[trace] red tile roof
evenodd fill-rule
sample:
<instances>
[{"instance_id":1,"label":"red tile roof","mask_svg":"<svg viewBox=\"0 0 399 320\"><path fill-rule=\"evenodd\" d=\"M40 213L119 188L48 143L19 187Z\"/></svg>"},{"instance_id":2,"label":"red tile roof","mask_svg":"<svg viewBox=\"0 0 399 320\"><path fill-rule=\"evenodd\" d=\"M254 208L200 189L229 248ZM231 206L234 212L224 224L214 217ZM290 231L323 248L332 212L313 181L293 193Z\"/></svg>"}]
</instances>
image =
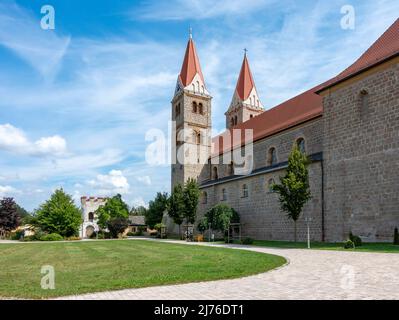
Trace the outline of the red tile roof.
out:
<instances>
[{"instance_id":1,"label":"red tile roof","mask_svg":"<svg viewBox=\"0 0 399 320\"><path fill-rule=\"evenodd\" d=\"M261 139L296 125L312 119L321 116L323 112L322 98L317 93L337 83L368 69L369 68L399 54L399 18L393 24L356 62L335 77L295 97L290 99L275 107L266 111L255 117L234 127L234 129L253 129L253 141ZM223 137L228 137L229 132L232 140L232 128L223 133L213 138L214 147L212 151L212 156L218 155L244 144L246 140L244 136L244 130L241 134L241 141L231 146L232 141L225 140L223 145ZM240 90L245 93L247 90L245 86L240 86ZM244 60L240 75L245 67L245 60ZM249 77L252 79L248 65Z\"/></svg>"},{"instance_id":2,"label":"red tile roof","mask_svg":"<svg viewBox=\"0 0 399 320\"><path fill-rule=\"evenodd\" d=\"M245 129L253 129L253 140L255 141L271 135L293 126L322 115L323 110L321 97L314 92L320 87L318 86L299 95L273 108L268 110L253 118L236 126L213 138L212 141L216 146L212 152L212 156L231 150L232 141L227 138L230 134L231 140L233 137L233 129L241 129L241 140L234 144L233 147L237 147L241 144L245 143ZM223 141L223 136L227 141ZM217 148L217 142L219 142L219 146Z\"/></svg>"},{"instance_id":3,"label":"red tile roof","mask_svg":"<svg viewBox=\"0 0 399 320\"><path fill-rule=\"evenodd\" d=\"M255 85L249 65L248 60L246 55L245 53L244 57L239 76L236 87L236 91L241 100L246 100L249 96L252 90Z\"/></svg>"},{"instance_id":4,"label":"red tile roof","mask_svg":"<svg viewBox=\"0 0 399 320\"><path fill-rule=\"evenodd\" d=\"M191 83L197 72L204 83L205 83L201 69L199 59L196 50L194 42L191 37L188 42L183 63L179 77L181 82L184 87Z\"/></svg>"},{"instance_id":5,"label":"red tile roof","mask_svg":"<svg viewBox=\"0 0 399 320\"><path fill-rule=\"evenodd\" d=\"M354 63L338 75L330 80L324 83L318 91L321 91L330 87L361 72L366 70L393 57L394 56L399 54L399 17L362 56Z\"/></svg>"}]
</instances>

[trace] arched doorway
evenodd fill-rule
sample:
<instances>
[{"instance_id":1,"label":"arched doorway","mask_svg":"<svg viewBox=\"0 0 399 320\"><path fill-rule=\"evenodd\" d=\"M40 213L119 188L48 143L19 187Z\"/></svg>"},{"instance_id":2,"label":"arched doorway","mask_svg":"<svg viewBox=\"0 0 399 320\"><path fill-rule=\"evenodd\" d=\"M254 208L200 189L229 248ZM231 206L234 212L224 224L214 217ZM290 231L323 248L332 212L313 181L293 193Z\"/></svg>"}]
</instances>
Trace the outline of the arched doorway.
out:
<instances>
[{"instance_id":1,"label":"arched doorway","mask_svg":"<svg viewBox=\"0 0 399 320\"><path fill-rule=\"evenodd\" d=\"M94 232L95 230L93 226L87 226L86 229L86 237L90 238L90 237Z\"/></svg>"}]
</instances>

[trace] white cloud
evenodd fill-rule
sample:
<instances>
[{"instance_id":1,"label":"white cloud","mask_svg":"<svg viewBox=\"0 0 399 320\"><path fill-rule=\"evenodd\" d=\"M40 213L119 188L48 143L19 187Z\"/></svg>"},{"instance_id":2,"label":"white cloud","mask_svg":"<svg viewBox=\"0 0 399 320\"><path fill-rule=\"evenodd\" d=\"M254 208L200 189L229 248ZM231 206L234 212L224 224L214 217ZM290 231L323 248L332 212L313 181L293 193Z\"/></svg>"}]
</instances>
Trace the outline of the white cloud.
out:
<instances>
[{"instance_id":1,"label":"white cloud","mask_svg":"<svg viewBox=\"0 0 399 320\"><path fill-rule=\"evenodd\" d=\"M151 183L151 178L148 176L140 176L142 177L137 177L137 181L142 182L144 185L149 186L150 186L152 182Z\"/></svg>"},{"instance_id":2,"label":"white cloud","mask_svg":"<svg viewBox=\"0 0 399 320\"><path fill-rule=\"evenodd\" d=\"M130 186L126 178L121 171L117 170L111 170L107 175L98 174L95 180L91 180L87 183L94 188L102 195L110 195L119 193L120 194L128 194Z\"/></svg>"},{"instance_id":3,"label":"white cloud","mask_svg":"<svg viewBox=\"0 0 399 320\"><path fill-rule=\"evenodd\" d=\"M28 63L45 77L53 77L57 72L61 61L70 43L70 38L58 36L54 30L42 30L39 25L40 21L33 13L20 7L13 1L4 3L0 3L0 44L13 51L18 56Z\"/></svg>"},{"instance_id":4,"label":"white cloud","mask_svg":"<svg viewBox=\"0 0 399 320\"><path fill-rule=\"evenodd\" d=\"M227 16L232 15L241 16L262 8L274 2L273 0L220 0L216 1L212 0L171 0L173 1L162 2L156 1L148 3L143 9L133 13L132 16L144 19L159 20L197 20L213 18L221 16Z\"/></svg>"},{"instance_id":5,"label":"white cloud","mask_svg":"<svg viewBox=\"0 0 399 320\"><path fill-rule=\"evenodd\" d=\"M18 190L10 186L1 186L0 184L0 197L3 197L15 194L20 192Z\"/></svg>"},{"instance_id":6,"label":"white cloud","mask_svg":"<svg viewBox=\"0 0 399 320\"><path fill-rule=\"evenodd\" d=\"M148 205L142 197L137 197L132 200L132 206L135 207L144 206L142 207L148 208Z\"/></svg>"},{"instance_id":7,"label":"white cloud","mask_svg":"<svg viewBox=\"0 0 399 320\"><path fill-rule=\"evenodd\" d=\"M44 156L48 155L53 156L63 156L66 152L66 143L65 139L57 135L50 137L43 137L33 143L29 141L24 132L20 129L15 127L10 124L0 125L0 150L3 149L15 153L29 155Z\"/></svg>"},{"instance_id":8,"label":"white cloud","mask_svg":"<svg viewBox=\"0 0 399 320\"><path fill-rule=\"evenodd\" d=\"M50 137L44 137L35 142L35 145L37 148L38 153L42 154L61 155L65 154L66 150L66 140L61 137L57 135Z\"/></svg>"}]
</instances>

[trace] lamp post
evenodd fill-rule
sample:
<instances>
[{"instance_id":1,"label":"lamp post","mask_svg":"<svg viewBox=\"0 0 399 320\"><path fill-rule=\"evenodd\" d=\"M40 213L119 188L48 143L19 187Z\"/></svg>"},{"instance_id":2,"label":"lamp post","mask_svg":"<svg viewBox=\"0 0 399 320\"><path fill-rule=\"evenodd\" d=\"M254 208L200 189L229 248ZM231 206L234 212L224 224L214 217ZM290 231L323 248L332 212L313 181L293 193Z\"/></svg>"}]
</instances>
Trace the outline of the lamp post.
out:
<instances>
[{"instance_id":1,"label":"lamp post","mask_svg":"<svg viewBox=\"0 0 399 320\"><path fill-rule=\"evenodd\" d=\"M310 217L306 217L305 220L307 223L307 246L309 250L310 248L310 223L312 220L312 218Z\"/></svg>"}]
</instances>

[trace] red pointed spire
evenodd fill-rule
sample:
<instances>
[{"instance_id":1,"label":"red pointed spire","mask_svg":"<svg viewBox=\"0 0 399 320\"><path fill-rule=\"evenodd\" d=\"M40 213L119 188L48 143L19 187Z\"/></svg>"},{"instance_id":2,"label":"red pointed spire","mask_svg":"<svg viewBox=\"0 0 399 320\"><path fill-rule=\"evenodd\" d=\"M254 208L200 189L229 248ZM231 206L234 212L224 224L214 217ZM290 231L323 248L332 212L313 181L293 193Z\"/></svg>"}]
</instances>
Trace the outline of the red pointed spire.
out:
<instances>
[{"instance_id":1,"label":"red pointed spire","mask_svg":"<svg viewBox=\"0 0 399 320\"><path fill-rule=\"evenodd\" d=\"M183 86L185 87L190 84L197 73L198 73L203 83L205 83L201 69L199 59L196 50L194 42L190 36L187 46L183 63L180 74L180 80Z\"/></svg>"},{"instance_id":2,"label":"red pointed spire","mask_svg":"<svg viewBox=\"0 0 399 320\"><path fill-rule=\"evenodd\" d=\"M236 88L237 93L241 100L246 100L249 96L252 90L255 85L249 65L249 64L246 53L245 52L244 58L239 76L237 83Z\"/></svg>"}]
</instances>

